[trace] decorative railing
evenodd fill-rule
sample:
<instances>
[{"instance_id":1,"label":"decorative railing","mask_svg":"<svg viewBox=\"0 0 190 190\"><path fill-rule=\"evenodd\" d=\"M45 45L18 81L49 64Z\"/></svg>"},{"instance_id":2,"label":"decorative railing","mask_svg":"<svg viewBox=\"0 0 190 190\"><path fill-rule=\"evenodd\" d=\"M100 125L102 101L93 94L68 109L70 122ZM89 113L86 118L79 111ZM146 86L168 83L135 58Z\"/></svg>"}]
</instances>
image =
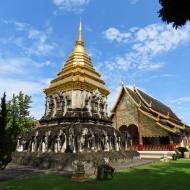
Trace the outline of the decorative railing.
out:
<instances>
[{"instance_id":1,"label":"decorative railing","mask_svg":"<svg viewBox=\"0 0 190 190\"><path fill-rule=\"evenodd\" d=\"M127 148L130 150L134 150L139 151L137 150L142 151L171 151L175 150L175 145L173 144L166 144L162 145L158 144L144 145L145 144L141 145L134 145Z\"/></svg>"}]
</instances>

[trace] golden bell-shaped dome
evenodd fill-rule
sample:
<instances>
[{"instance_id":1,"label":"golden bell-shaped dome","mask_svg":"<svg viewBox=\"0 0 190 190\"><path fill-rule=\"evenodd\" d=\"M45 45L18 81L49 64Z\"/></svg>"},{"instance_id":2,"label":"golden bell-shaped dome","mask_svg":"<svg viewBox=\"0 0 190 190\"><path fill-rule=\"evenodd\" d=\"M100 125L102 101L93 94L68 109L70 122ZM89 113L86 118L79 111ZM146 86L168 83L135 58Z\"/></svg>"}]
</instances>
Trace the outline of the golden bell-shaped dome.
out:
<instances>
[{"instance_id":1,"label":"golden bell-shaped dome","mask_svg":"<svg viewBox=\"0 0 190 190\"><path fill-rule=\"evenodd\" d=\"M66 62L63 69L58 73L56 78L52 80L50 86L43 91L48 95L50 95L59 90L60 91L64 92L72 90L85 90L91 92L97 89L99 89L99 90L103 96L107 96L109 94L109 90L105 87L105 82L101 79L101 75L96 71L91 63L91 60L86 51L84 45L84 43L82 35L82 25L81 20L80 22L77 39L76 40L74 48Z\"/></svg>"}]
</instances>

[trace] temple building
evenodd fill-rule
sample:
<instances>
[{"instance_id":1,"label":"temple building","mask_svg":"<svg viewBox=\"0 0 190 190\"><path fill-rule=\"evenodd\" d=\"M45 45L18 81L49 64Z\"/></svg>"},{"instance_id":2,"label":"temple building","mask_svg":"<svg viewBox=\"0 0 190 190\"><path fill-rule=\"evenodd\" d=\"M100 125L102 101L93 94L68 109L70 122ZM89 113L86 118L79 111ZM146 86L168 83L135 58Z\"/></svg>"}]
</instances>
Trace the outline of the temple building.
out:
<instances>
[{"instance_id":1,"label":"temple building","mask_svg":"<svg viewBox=\"0 0 190 190\"><path fill-rule=\"evenodd\" d=\"M190 145L188 140L189 138L189 127L182 122L177 116L169 107L157 100L147 94L135 86L131 89L126 86L123 83L122 86L114 106L112 110L111 118L113 123L113 127L119 130L126 136L128 149L134 149L142 151L155 150L155 151L160 150L168 151L169 150L174 150L175 146L186 146Z\"/></svg>"},{"instance_id":2,"label":"temple building","mask_svg":"<svg viewBox=\"0 0 190 190\"><path fill-rule=\"evenodd\" d=\"M40 126L28 133L20 134L17 145L17 150L13 155L13 160L17 163L34 165L38 167L47 168L54 167L65 170L72 167L74 161L83 159L94 166L95 158L102 159L107 158L115 160L122 160L132 159L140 155L136 150L148 150L152 149L161 150L174 150L176 145L182 144L182 139L187 136L189 128L180 120L170 108L141 91L136 87L132 90L123 85L111 114L111 119L108 114L107 109L107 97L110 93L99 73L94 69L89 56L86 51L82 35L82 25L80 22L78 35L73 49L62 69L44 90L46 96L45 111L44 115L39 122Z\"/></svg>"},{"instance_id":3,"label":"temple building","mask_svg":"<svg viewBox=\"0 0 190 190\"><path fill-rule=\"evenodd\" d=\"M46 108L44 117L41 121L42 125L52 125L53 120L62 117L66 118L72 115L76 117L81 117L78 115L84 114L88 117L95 117L102 121L108 120L107 107L107 96L110 92L106 87L104 82L101 78L101 75L94 69L90 58L87 53L85 49L83 40L82 35L82 26L80 22L80 24L78 35L74 48L66 62L63 69L58 73L56 78L52 80L50 86L45 89L44 91L46 95ZM51 121L52 122L46 122Z\"/></svg>"},{"instance_id":4,"label":"temple building","mask_svg":"<svg viewBox=\"0 0 190 190\"><path fill-rule=\"evenodd\" d=\"M19 135L17 151L22 152L46 153L50 152L57 153L72 153L95 152L105 152L126 150L125 142L122 142L122 133L111 126L112 123L108 115L107 108L107 95L110 93L104 82L101 78L101 76L94 68L84 46L84 42L82 36L82 24L80 23L78 34L74 47L62 70L57 75L55 79L53 79L48 87L43 90L46 96L45 113L40 121L41 127L37 128L28 134Z\"/></svg>"}]
</instances>

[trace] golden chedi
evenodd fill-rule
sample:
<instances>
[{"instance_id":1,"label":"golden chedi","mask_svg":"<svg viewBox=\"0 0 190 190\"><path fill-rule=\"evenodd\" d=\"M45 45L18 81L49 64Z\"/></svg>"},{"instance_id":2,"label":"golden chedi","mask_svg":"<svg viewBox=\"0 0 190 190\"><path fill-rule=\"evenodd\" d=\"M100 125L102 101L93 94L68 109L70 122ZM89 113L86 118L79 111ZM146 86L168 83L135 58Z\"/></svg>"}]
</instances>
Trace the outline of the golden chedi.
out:
<instances>
[{"instance_id":1,"label":"golden chedi","mask_svg":"<svg viewBox=\"0 0 190 190\"><path fill-rule=\"evenodd\" d=\"M58 90L62 91L60 92L65 92L73 90L86 90L90 92L92 92L97 89L100 91L103 96L107 96L109 94L109 90L105 87L105 85L104 81L100 78L102 76L97 72L96 72L91 63L91 60L86 51L84 46L84 42L82 36L82 27L81 23L80 23L78 35L74 48L72 52L66 62L63 69L58 73L56 78L52 80L50 86L43 91L48 95L52 95Z\"/></svg>"},{"instance_id":2,"label":"golden chedi","mask_svg":"<svg viewBox=\"0 0 190 190\"><path fill-rule=\"evenodd\" d=\"M112 123L108 116L107 109L107 96L109 92L100 76L99 72L96 72L85 49L82 37L82 26L80 22L80 25L77 39L73 50L65 64L63 69L58 73L56 78L52 80L49 87L44 90L46 97L45 113L40 121L41 127L37 128L26 134L19 136L17 144L17 151L14 155L14 160L18 163L23 163L42 168L55 168L63 170L67 172L75 172L72 180L79 181L87 180L84 174L84 170L93 171L98 160L119 160L128 158L132 159L140 155L136 151L130 152L126 152L125 140L120 132L111 126ZM75 171L74 163L79 163L77 171ZM80 163L80 161L84 162L84 168Z\"/></svg>"},{"instance_id":3,"label":"golden chedi","mask_svg":"<svg viewBox=\"0 0 190 190\"><path fill-rule=\"evenodd\" d=\"M81 113L87 117L93 117L101 119L108 119L107 108L107 95L109 94L109 90L106 87L104 82L101 78L101 75L96 71L91 63L91 60L86 51L84 45L82 34L82 25L80 21L80 23L77 40L76 40L74 48L66 62L62 70L57 74L56 78L52 80L49 86L44 91L46 95L46 107L45 114L41 122L43 124L43 120L49 120L54 118L71 117L79 117ZM47 125L47 122L44 123Z\"/></svg>"}]
</instances>

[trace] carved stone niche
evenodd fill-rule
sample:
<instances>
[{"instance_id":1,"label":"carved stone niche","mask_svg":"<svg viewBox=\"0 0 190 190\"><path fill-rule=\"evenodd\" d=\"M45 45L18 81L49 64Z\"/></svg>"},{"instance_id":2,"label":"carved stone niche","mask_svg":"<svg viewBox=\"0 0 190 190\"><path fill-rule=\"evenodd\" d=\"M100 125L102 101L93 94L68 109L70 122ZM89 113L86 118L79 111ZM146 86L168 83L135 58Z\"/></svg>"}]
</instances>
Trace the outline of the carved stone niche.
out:
<instances>
[{"instance_id":1,"label":"carved stone niche","mask_svg":"<svg viewBox=\"0 0 190 190\"><path fill-rule=\"evenodd\" d=\"M90 111L91 108L90 103L91 97L91 93L87 93L85 99L84 109L85 108L86 108Z\"/></svg>"},{"instance_id":2,"label":"carved stone niche","mask_svg":"<svg viewBox=\"0 0 190 190\"><path fill-rule=\"evenodd\" d=\"M105 104L102 97L101 99L100 97L100 102L99 106L101 118L104 117L105 113L104 114L105 108Z\"/></svg>"},{"instance_id":3,"label":"carved stone niche","mask_svg":"<svg viewBox=\"0 0 190 190\"><path fill-rule=\"evenodd\" d=\"M59 91L58 91L54 94L53 98L54 96L55 104L55 117L61 117L63 114L63 102L64 104L63 100L63 96L61 92Z\"/></svg>"},{"instance_id":4,"label":"carved stone niche","mask_svg":"<svg viewBox=\"0 0 190 190\"><path fill-rule=\"evenodd\" d=\"M92 94L91 102L92 114L93 117L98 118L100 117L100 100L102 97L98 89L96 89Z\"/></svg>"},{"instance_id":5,"label":"carved stone niche","mask_svg":"<svg viewBox=\"0 0 190 190\"><path fill-rule=\"evenodd\" d=\"M45 118L47 118L47 119L52 117L54 107L54 103L53 98L52 96L47 96L46 99L46 103L45 107L46 105Z\"/></svg>"},{"instance_id":6,"label":"carved stone niche","mask_svg":"<svg viewBox=\"0 0 190 190\"><path fill-rule=\"evenodd\" d=\"M72 100L70 95L68 93L65 97L66 101L66 107L68 108L72 108Z\"/></svg>"}]
</instances>

